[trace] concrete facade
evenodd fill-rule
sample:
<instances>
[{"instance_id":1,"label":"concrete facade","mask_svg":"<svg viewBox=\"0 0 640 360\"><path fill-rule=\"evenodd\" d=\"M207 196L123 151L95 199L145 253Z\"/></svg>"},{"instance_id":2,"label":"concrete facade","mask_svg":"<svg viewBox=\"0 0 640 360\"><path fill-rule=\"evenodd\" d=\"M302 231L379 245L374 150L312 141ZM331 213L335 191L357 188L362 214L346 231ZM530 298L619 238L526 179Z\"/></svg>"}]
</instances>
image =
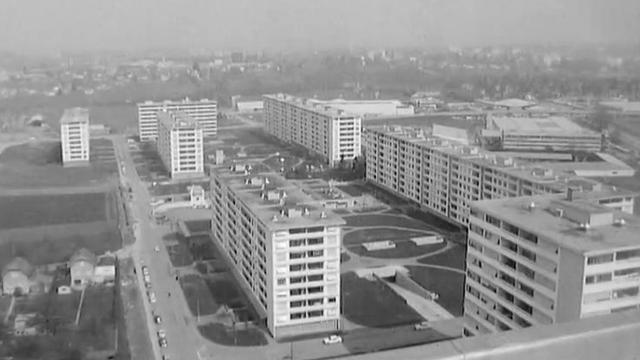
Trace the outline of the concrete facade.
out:
<instances>
[{"instance_id":1,"label":"concrete facade","mask_svg":"<svg viewBox=\"0 0 640 360\"><path fill-rule=\"evenodd\" d=\"M85 108L73 108L65 110L60 121L61 144L62 158L63 166L85 166L89 164L90 156L89 110Z\"/></svg>"},{"instance_id":2,"label":"concrete facade","mask_svg":"<svg viewBox=\"0 0 640 360\"><path fill-rule=\"evenodd\" d=\"M158 138L159 125L157 115L158 112L163 110L170 111L182 111L198 122L203 131L203 137L211 137L217 135L217 102L213 100L203 99L194 101L187 99L176 101L167 100L160 102L155 102L149 101L137 104L138 114L138 130L141 141L154 141Z\"/></svg>"},{"instance_id":3,"label":"concrete facade","mask_svg":"<svg viewBox=\"0 0 640 360\"><path fill-rule=\"evenodd\" d=\"M157 141L157 150L167 170L172 178L180 178L199 177L204 176L204 169L203 130L198 122L185 113L181 112L174 112L162 111L157 114L159 131Z\"/></svg>"},{"instance_id":4,"label":"concrete facade","mask_svg":"<svg viewBox=\"0 0 640 360\"><path fill-rule=\"evenodd\" d=\"M213 204L212 234L223 250L232 266L234 274L266 322L267 327L274 337L293 336L307 333L330 332L340 329L340 256L342 219L318 206L307 204L311 199L298 188L276 174L256 171L251 163L235 163L230 161L211 169L211 196Z\"/></svg>"},{"instance_id":5,"label":"concrete facade","mask_svg":"<svg viewBox=\"0 0 640 360\"><path fill-rule=\"evenodd\" d=\"M567 195L547 195L476 202L472 204L468 235L467 274L465 285L465 335L476 335L577 320L583 318L640 308L640 243L636 240L640 228L640 218L600 205L587 194L577 199L569 191Z\"/></svg>"},{"instance_id":6,"label":"concrete facade","mask_svg":"<svg viewBox=\"0 0 640 360\"><path fill-rule=\"evenodd\" d=\"M283 141L295 143L324 158L330 165L335 165L343 161L349 161L361 155L361 117L330 106L331 105L314 104L309 100L282 94L264 96L265 116L265 130Z\"/></svg>"},{"instance_id":7,"label":"concrete facade","mask_svg":"<svg viewBox=\"0 0 640 360\"><path fill-rule=\"evenodd\" d=\"M473 146L469 146L428 135L423 129L376 127L366 128L364 139L366 163L366 180L374 184L416 203L424 209L444 218L465 226L468 222L470 202L485 199L494 199L552 193L563 193L568 188L575 188L580 192L599 192L612 207L628 208L633 202L632 195L625 191L606 187L596 181L569 175L531 163L518 163L512 158L498 156Z\"/></svg>"}]
</instances>

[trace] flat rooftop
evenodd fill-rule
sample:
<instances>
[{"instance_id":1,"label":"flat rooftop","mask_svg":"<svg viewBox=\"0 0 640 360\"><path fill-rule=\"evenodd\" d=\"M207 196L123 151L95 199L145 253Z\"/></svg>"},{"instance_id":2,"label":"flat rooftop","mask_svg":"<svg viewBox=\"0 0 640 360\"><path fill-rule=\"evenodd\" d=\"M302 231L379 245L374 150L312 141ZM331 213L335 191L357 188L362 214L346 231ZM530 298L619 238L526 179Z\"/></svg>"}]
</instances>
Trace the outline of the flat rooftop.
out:
<instances>
[{"instance_id":1,"label":"flat rooftop","mask_svg":"<svg viewBox=\"0 0 640 360\"><path fill-rule=\"evenodd\" d=\"M199 128L200 126L197 120L188 115L184 112L180 111L159 111L157 114L158 121L163 123L167 128L176 129L190 129Z\"/></svg>"},{"instance_id":2,"label":"flat rooftop","mask_svg":"<svg viewBox=\"0 0 640 360\"><path fill-rule=\"evenodd\" d=\"M526 197L508 198L493 200L485 200L474 202L472 206L530 232L544 236L548 240L554 242L560 247L582 254L604 250L609 250L629 246L639 246L640 218L608 208L602 205L598 205L592 200L597 200L600 196L589 193L584 193L572 201L566 200L565 194L557 194ZM569 212L579 212L586 216L608 214L612 214L612 221L599 225L594 225L586 230L580 228L580 224L567 217ZM565 208L565 215L559 216L556 211L559 208ZM624 225L616 224L620 219L624 219ZM535 204L534 209L529 208L531 203Z\"/></svg>"},{"instance_id":3,"label":"flat rooftop","mask_svg":"<svg viewBox=\"0 0 640 360\"><path fill-rule=\"evenodd\" d=\"M150 101L150 100L138 103L137 102L138 107L151 106L176 105L186 105L204 103L217 103L217 100L210 100L205 98L198 100L194 100L187 98L184 99L174 100Z\"/></svg>"},{"instance_id":4,"label":"flat rooftop","mask_svg":"<svg viewBox=\"0 0 640 360\"><path fill-rule=\"evenodd\" d=\"M583 178L542 165L525 161L518 161L512 157L501 156L472 145L466 145L460 142L443 139L429 134L429 128L374 126L365 128L368 131L386 134L394 138L417 144L459 157L483 167L489 167L509 174L515 177L528 180L535 183L542 184L555 188L560 192L564 191L570 181L579 181L592 186L599 184L597 181Z\"/></svg>"},{"instance_id":5,"label":"flat rooftop","mask_svg":"<svg viewBox=\"0 0 640 360\"><path fill-rule=\"evenodd\" d=\"M578 135L588 135L599 136L596 132L584 128L564 117L556 116L539 118L535 117L510 117L490 116L487 120L487 127L501 130L507 134L511 133L551 135L565 136Z\"/></svg>"},{"instance_id":6,"label":"flat rooftop","mask_svg":"<svg viewBox=\"0 0 640 360\"><path fill-rule=\"evenodd\" d=\"M263 98L271 99L296 105L299 107L324 115L332 117L350 117L359 118L360 116L356 115L335 107L328 103L326 103L321 100L298 97L286 94L275 94L271 95L263 95Z\"/></svg>"},{"instance_id":7,"label":"flat rooftop","mask_svg":"<svg viewBox=\"0 0 640 360\"><path fill-rule=\"evenodd\" d=\"M339 226L347 224L342 218L328 209L322 207L309 195L277 173L271 171L261 163L261 159L241 158L225 159L225 163L220 165L213 165L209 167L212 179L216 179L225 184L262 222L269 229L275 231L284 229L319 226Z\"/></svg>"},{"instance_id":8,"label":"flat rooftop","mask_svg":"<svg viewBox=\"0 0 640 360\"><path fill-rule=\"evenodd\" d=\"M89 122L89 109L85 108L76 107L72 108L65 109L61 118L60 121L61 124L72 123L76 123L80 122L87 123Z\"/></svg>"}]
</instances>

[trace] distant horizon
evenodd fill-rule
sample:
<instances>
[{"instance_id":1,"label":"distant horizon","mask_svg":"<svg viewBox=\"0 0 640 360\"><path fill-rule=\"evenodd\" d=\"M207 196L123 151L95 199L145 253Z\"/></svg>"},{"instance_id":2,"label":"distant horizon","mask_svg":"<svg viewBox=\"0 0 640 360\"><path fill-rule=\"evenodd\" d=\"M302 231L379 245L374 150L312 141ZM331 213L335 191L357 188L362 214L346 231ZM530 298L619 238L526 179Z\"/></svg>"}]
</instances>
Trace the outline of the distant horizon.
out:
<instances>
[{"instance_id":1,"label":"distant horizon","mask_svg":"<svg viewBox=\"0 0 640 360\"><path fill-rule=\"evenodd\" d=\"M60 2L45 0L3 0L0 4L0 49L22 54L48 54L56 52L93 52L100 51L147 52L157 48L204 49L208 51L253 51L288 52L358 48L447 47L501 46L507 44L637 44L640 31L640 0L613 0L606 2L599 0L404 0L398 3L387 0L351 0L347 2L336 0L229 0L175 0L67 0Z\"/></svg>"}]
</instances>

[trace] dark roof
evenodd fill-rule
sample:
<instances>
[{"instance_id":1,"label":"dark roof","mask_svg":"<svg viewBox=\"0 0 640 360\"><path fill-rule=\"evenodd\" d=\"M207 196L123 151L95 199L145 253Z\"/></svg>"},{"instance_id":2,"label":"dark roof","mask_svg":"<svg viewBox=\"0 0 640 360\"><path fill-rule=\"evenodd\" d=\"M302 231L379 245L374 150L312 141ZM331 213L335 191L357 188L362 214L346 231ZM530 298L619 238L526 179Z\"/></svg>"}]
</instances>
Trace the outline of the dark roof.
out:
<instances>
[{"instance_id":1,"label":"dark roof","mask_svg":"<svg viewBox=\"0 0 640 360\"><path fill-rule=\"evenodd\" d=\"M28 276L32 275L34 270L33 266L25 259L21 257L16 257L7 264L4 268L2 272L2 276L9 272L19 271L23 273Z\"/></svg>"},{"instance_id":2,"label":"dark roof","mask_svg":"<svg viewBox=\"0 0 640 360\"><path fill-rule=\"evenodd\" d=\"M115 257L107 255L105 255L98 258L97 266L114 266L115 264Z\"/></svg>"},{"instance_id":3,"label":"dark roof","mask_svg":"<svg viewBox=\"0 0 640 360\"><path fill-rule=\"evenodd\" d=\"M70 261L71 265L77 262L84 261L90 263L94 265L96 264L96 256L89 250L85 248L82 248L78 250L71 256Z\"/></svg>"}]
</instances>

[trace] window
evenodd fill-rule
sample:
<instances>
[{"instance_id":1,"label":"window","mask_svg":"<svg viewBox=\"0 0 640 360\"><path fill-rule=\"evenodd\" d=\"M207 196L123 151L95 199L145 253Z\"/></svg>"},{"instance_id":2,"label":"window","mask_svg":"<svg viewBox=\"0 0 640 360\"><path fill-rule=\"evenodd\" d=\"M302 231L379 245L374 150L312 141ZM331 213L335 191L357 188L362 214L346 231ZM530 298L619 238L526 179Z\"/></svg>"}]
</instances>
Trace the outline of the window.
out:
<instances>
[{"instance_id":1,"label":"window","mask_svg":"<svg viewBox=\"0 0 640 360\"><path fill-rule=\"evenodd\" d=\"M631 268L619 270L617 270L613 274L617 277L640 277L640 267L636 267L635 268Z\"/></svg>"},{"instance_id":2,"label":"window","mask_svg":"<svg viewBox=\"0 0 640 360\"><path fill-rule=\"evenodd\" d=\"M328 302L330 303L334 303L336 302L336 298L334 297L330 297L329 299L328 297Z\"/></svg>"},{"instance_id":3,"label":"window","mask_svg":"<svg viewBox=\"0 0 640 360\"><path fill-rule=\"evenodd\" d=\"M319 317L323 316L323 310L314 310L316 311L312 311L308 312L308 317Z\"/></svg>"},{"instance_id":4,"label":"window","mask_svg":"<svg viewBox=\"0 0 640 360\"><path fill-rule=\"evenodd\" d=\"M323 279L323 275L321 274L317 274L319 275L312 275L308 276L307 280L310 282L313 281L322 281Z\"/></svg>"},{"instance_id":5,"label":"window","mask_svg":"<svg viewBox=\"0 0 640 360\"><path fill-rule=\"evenodd\" d=\"M640 249L636 249L632 250L620 251L616 253L616 260L621 261L623 260L636 259L640 260Z\"/></svg>"},{"instance_id":6,"label":"window","mask_svg":"<svg viewBox=\"0 0 640 360\"><path fill-rule=\"evenodd\" d=\"M319 287L312 287L308 288L308 293L310 294L319 293L323 291L323 287L321 286L317 286Z\"/></svg>"},{"instance_id":7,"label":"window","mask_svg":"<svg viewBox=\"0 0 640 360\"><path fill-rule=\"evenodd\" d=\"M603 282L607 282L612 280L612 276L611 273L600 273L602 274L598 274L587 276L585 279L585 283L588 284L598 283Z\"/></svg>"},{"instance_id":8,"label":"window","mask_svg":"<svg viewBox=\"0 0 640 360\"><path fill-rule=\"evenodd\" d=\"M302 300L298 301L294 301L290 302L290 306L291 308L300 307L304 306L304 301Z\"/></svg>"},{"instance_id":9,"label":"window","mask_svg":"<svg viewBox=\"0 0 640 360\"><path fill-rule=\"evenodd\" d=\"M622 289L614 290L612 295L614 299L620 298L633 297L637 297L639 293L639 289L636 285L636 287L631 287Z\"/></svg>"},{"instance_id":10,"label":"window","mask_svg":"<svg viewBox=\"0 0 640 360\"><path fill-rule=\"evenodd\" d=\"M277 281L277 285L285 285L286 283L286 278L278 278Z\"/></svg>"},{"instance_id":11,"label":"window","mask_svg":"<svg viewBox=\"0 0 640 360\"><path fill-rule=\"evenodd\" d=\"M600 255L592 256L588 257L587 262L588 265L594 265L611 262L613 261L613 254L602 254L604 255Z\"/></svg>"}]
</instances>

